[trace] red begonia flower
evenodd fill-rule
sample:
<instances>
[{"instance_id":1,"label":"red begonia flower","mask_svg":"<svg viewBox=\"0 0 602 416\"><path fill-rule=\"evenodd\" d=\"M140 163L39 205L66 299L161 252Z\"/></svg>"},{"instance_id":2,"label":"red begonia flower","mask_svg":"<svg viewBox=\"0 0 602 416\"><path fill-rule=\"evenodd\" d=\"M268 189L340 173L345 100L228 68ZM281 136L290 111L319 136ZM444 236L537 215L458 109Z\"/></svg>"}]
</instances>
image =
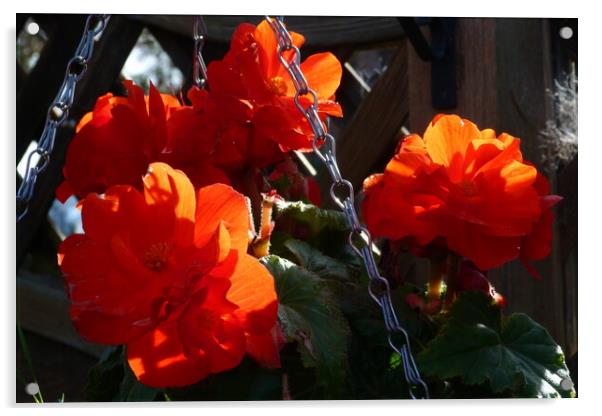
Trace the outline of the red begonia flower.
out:
<instances>
[{"instance_id":1,"label":"red begonia flower","mask_svg":"<svg viewBox=\"0 0 602 416\"><path fill-rule=\"evenodd\" d=\"M366 197L362 205L362 212L367 225L374 236L394 239L411 238L421 247L442 236L450 250L473 261L480 270L488 270L518 257L522 247L526 247L523 255L531 259L536 251L539 258L548 254L550 243L541 238L549 231L552 214L549 209L559 198L547 195L549 189L543 191L536 181L538 174L537 169L523 159L519 148L520 140L504 133L497 137L492 130L480 130L471 122L454 115L439 115L429 124L423 139L415 134L406 138L382 174L370 176L364 183Z\"/></svg>"},{"instance_id":2,"label":"red begonia flower","mask_svg":"<svg viewBox=\"0 0 602 416\"><path fill-rule=\"evenodd\" d=\"M263 20L258 26L245 23L238 26L232 38L230 49L222 60L211 62L208 68L208 82L212 94L233 96L250 102L254 109L252 123L259 136L274 141L283 152L294 150L311 151L313 135L310 126L295 105L294 99L296 92L292 79L278 58L278 43L267 21ZM341 64L333 54L326 52L309 56L300 66L309 86L316 92L318 99L318 113L323 121L327 115L341 117L342 113L340 105L334 101L334 94L340 83L342 72ZM300 47L304 41L303 36L291 31L294 46ZM307 96L300 96L300 102L306 109L313 100ZM292 56L292 51L286 51L283 56L289 60Z\"/></svg>"},{"instance_id":3,"label":"red begonia flower","mask_svg":"<svg viewBox=\"0 0 602 416\"><path fill-rule=\"evenodd\" d=\"M141 188L141 178L150 162L164 161L190 174L190 178L197 187L217 182L228 183L227 176L212 164L209 155L214 146L213 139L199 132L200 126L192 108L181 106L175 96L161 94L151 83L149 96L145 98L143 89L126 80L127 98L115 97L109 93L99 98L92 112L85 114L78 124L75 136L69 146L63 171L65 179L56 192L57 198L63 202L72 195L82 198L91 192L101 193L113 185L126 184Z\"/></svg>"},{"instance_id":4,"label":"red begonia flower","mask_svg":"<svg viewBox=\"0 0 602 416\"><path fill-rule=\"evenodd\" d=\"M143 384L155 387L174 387L192 384L214 373L228 370L238 365L246 352L265 366L279 367L277 303L273 277L255 258L247 254L249 235L249 214L245 198L227 185L215 184L196 191L184 173L163 163L152 163L143 181L143 192L125 184L108 188L102 198L93 192L81 201L84 234L75 234L66 239L59 248L59 263L65 276L71 304L71 318L78 332L88 341L106 344L126 344L129 366Z\"/></svg>"}]
</instances>

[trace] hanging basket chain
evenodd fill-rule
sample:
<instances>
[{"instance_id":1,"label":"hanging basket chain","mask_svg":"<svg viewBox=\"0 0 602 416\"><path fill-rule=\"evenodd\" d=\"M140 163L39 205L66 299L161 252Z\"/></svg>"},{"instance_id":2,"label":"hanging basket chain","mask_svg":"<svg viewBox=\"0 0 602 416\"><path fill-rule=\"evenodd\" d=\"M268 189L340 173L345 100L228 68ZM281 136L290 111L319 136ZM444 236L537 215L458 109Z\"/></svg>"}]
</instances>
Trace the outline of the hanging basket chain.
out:
<instances>
[{"instance_id":1,"label":"hanging basket chain","mask_svg":"<svg viewBox=\"0 0 602 416\"><path fill-rule=\"evenodd\" d=\"M95 38L103 32L111 15L89 15L86 21L85 28L79 43L73 56L68 63L63 82L56 96L48 110L45 125L36 149L28 156L25 175L16 194L17 216L17 222L21 220L28 212L29 203L32 197L38 175L44 171L48 165L53 148L57 130L67 118L74 101L76 85L85 73L93 52ZM38 155L39 159L34 166L33 159L34 155Z\"/></svg>"},{"instance_id":2,"label":"hanging basket chain","mask_svg":"<svg viewBox=\"0 0 602 416\"><path fill-rule=\"evenodd\" d=\"M318 96L308 85L307 81L300 68L300 51L293 43L290 34L284 25L282 17L273 18L265 16L278 41L278 54L280 61L291 77L296 90L294 101L296 106L309 123L314 134L312 149L324 163L333 181L330 188L330 193L333 200L343 211L350 229L349 242L352 249L362 258L369 276L369 293L372 298L381 308L385 325L388 332L388 341L392 349L400 355L404 375L409 387L409 394L414 399L420 398L429 399L429 391L427 385L421 378L410 348L409 336L399 321L392 303L389 281L379 273L372 250L372 239L368 230L360 224L354 205L354 192L353 185L342 177L336 159L336 143L334 137L328 133L318 114Z\"/></svg>"},{"instance_id":3,"label":"hanging basket chain","mask_svg":"<svg viewBox=\"0 0 602 416\"><path fill-rule=\"evenodd\" d=\"M202 54L202 50L206 41L207 29L203 17L197 14L193 19L193 38L194 42L193 57L193 76L195 85L199 88L205 88L207 81L207 69Z\"/></svg>"}]
</instances>

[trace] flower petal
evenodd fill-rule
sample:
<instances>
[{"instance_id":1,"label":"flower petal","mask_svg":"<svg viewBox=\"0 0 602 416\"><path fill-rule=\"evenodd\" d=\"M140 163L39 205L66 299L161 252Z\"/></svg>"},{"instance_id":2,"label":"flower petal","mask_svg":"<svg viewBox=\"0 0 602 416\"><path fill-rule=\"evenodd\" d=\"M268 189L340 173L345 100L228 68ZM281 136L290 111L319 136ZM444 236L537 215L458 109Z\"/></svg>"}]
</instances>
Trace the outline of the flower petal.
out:
<instances>
[{"instance_id":1,"label":"flower petal","mask_svg":"<svg viewBox=\"0 0 602 416\"><path fill-rule=\"evenodd\" d=\"M231 248L242 253L246 253L249 240L249 233L250 215L247 203L245 197L229 186L222 184L215 184L200 189L197 193L197 207L195 215L196 220L195 231L195 242L198 247L205 245L219 225L223 223L230 233Z\"/></svg>"},{"instance_id":2,"label":"flower petal","mask_svg":"<svg viewBox=\"0 0 602 416\"><path fill-rule=\"evenodd\" d=\"M130 367L140 382L148 386L157 388L186 386L197 382L206 377L210 373L209 360L189 357L186 353L180 337L177 321L169 320L127 345L127 356Z\"/></svg>"},{"instance_id":3,"label":"flower petal","mask_svg":"<svg viewBox=\"0 0 602 416\"><path fill-rule=\"evenodd\" d=\"M255 258L245 253L240 256L235 270L230 278L232 285L227 294L227 299L238 306L235 314L243 324L246 332L254 334L270 331L275 324L278 306L274 283L274 279L267 269Z\"/></svg>"},{"instance_id":4,"label":"flower petal","mask_svg":"<svg viewBox=\"0 0 602 416\"><path fill-rule=\"evenodd\" d=\"M305 76L309 86L317 93L319 99L327 100L334 95L340 84L342 75L342 67L336 56L329 52L324 52L311 55L300 65L302 71Z\"/></svg>"}]
</instances>

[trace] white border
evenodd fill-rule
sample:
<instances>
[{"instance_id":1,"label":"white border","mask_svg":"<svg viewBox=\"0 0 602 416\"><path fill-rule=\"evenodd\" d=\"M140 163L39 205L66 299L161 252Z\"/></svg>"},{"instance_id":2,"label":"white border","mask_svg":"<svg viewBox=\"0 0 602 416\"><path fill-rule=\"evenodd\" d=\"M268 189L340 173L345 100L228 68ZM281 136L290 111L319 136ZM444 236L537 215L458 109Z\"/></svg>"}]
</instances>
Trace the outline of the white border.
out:
<instances>
[{"instance_id":1,"label":"white border","mask_svg":"<svg viewBox=\"0 0 602 416\"><path fill-rule=\"evenodd\" d=\"M2 157L3 192L2 217L6 222L3 245L0 249L1 263L5 271L0 278L3 282L0 312L0 334L4 335L0 347L2 360L0 382L0 404L9 407L8 413L30 411L31 407L10 408L15 398L15 326L14 322L15 264L14 185L15 89L14 84L15 12L80 13L98 12L150 14L261 14L268 12L287 15L374 15L529 17L579 17L579 75L580 101L579 128L582 141L580 147L579 192L579 323L580 364L579 369L579 399L551 401L517 400L467 400L420 403L381 401L267 403L170 403L169 408L177 409L177 413L262 415L269 414L306 416L308 412L340 412L346 414L364 414L373 410L403 414L442 413L446 415L506 415L522 410L552 414L568 414L593 409L600 395L601 353L600 321L598 308L600 293L600 242L601 229L600 163L602 133L597 125L600 116L597 108L602 104L602 68L600 56L600 31L602 21L593 1L587 2L505 0L498 2L467 1L463 0L415 1L374 0L359 2L337 0L247 1L243 2L205 1L186 2L170 0L165 2L106 0L99 2L63 0L51 2L39 0L2 2L2 54L1 77L3 97L0 101ZM107 408L116 406L107 404L47 406L45 412L51 414L80 414L84 406L86 414L106 414ZM166 406L120 405L116 409L118 413L166 414Z\"/></svg>"}]
</instances>

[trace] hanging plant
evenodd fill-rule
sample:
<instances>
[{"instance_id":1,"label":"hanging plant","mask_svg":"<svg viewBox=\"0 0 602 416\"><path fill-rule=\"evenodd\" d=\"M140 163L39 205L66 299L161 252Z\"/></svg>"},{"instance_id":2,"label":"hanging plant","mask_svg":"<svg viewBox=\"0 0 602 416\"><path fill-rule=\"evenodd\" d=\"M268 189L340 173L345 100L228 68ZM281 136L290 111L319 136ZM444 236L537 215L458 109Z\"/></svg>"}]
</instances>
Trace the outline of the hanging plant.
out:
<instances>
[{"instance_id":1,"label":"hanging plant","mask_svg":"<svg viewBox=\"0 0 602 416\"><path fill-rule=\"evenodd\" d=\"M112 346L91 373L85 394L93 401L432 398L475 397L571 397L575 395L562 351L545 329L524 314L503 314L504 298L490 284L486 273L518 257L536 275L530 261L546 257L551 251L553 208L562 198L551 194L547 179L522 157L519 139L505 133L499 135L452 114L436 116L423 134L404 137L384 172L365 179L360 218L354 208L353 186L342 178L336 164L335 139L327 133L326 118L344 116L335 95L343 74L340 62L329 51L300 59L303 35L287 31L280 20L267 19L256 26L244 23L236 29L225 57L208 65L205 78L187 92L187 101L159 92L151 83L148 97L136 84L126 80L127 97L99 96L93 110L81 119L68 150L57 198L79 197L84 233L70 236L60 245L58 257L71 303L71 321L84 340ZM378 268L378 244L386 238L398 252L408 251L431 260L431 274L425 287L385 279ZM292 151L317 152L334 182L332 194L342 211L319 208L322 199L316 181L298 169Z\"/></svg>"}]
</instances>

